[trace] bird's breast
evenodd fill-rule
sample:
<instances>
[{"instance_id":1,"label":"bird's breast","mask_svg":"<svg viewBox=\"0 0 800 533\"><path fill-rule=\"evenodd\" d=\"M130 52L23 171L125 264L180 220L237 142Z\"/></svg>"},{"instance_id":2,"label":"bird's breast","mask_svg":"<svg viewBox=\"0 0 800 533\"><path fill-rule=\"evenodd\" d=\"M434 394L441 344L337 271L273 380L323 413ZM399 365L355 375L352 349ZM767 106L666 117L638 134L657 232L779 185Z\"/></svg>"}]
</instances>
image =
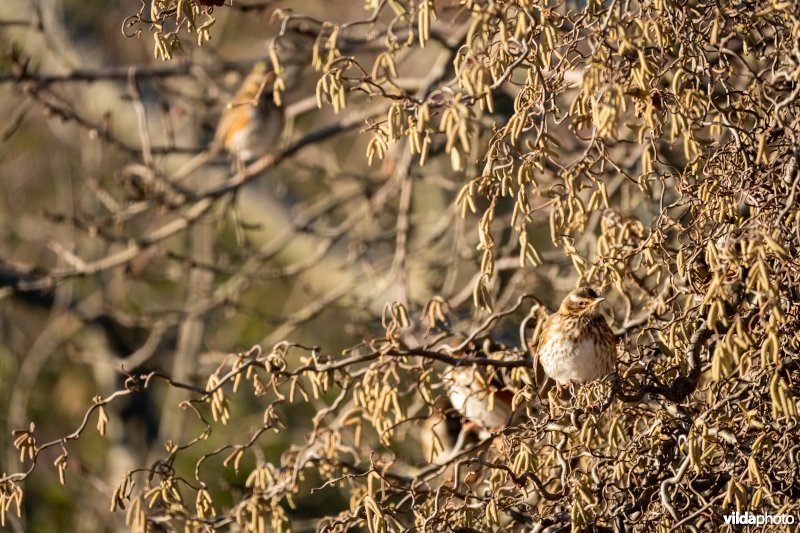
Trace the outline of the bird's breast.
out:
<instances>
[{"instance_id":1,"label":"bird's breast","mask_svg":"<svg viewBox=\"0 0 800 533\"><path fill-rule=\"evenodd\" d=\"M582 334L575 334L576 328L561 323L561 327L551 329L539 349L539 359L545 372L552 378L563 385L572 382L585 382L603 377L613 370L613 354L609 353L609 347L603 339L594 339L587 331Z\"/></svg>"}]
</instances>

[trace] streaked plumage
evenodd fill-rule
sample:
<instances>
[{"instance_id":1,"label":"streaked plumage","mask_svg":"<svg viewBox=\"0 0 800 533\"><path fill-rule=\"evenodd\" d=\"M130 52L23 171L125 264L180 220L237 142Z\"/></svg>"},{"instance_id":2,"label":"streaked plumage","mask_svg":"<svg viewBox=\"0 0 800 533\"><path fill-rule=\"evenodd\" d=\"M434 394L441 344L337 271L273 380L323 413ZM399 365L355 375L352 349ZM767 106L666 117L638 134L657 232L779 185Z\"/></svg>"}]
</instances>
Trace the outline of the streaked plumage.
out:
<instances>
[{"instance_id":1,"label":"streaked plumage","mask_svg":"<svg viewBox=\"0 0 800 533\"><path fill-rule=\"evenodd\" d=\"M603 301L592 288L582 287L573 291L565 297L558 311L547 318L543 327L537 351L538 358L546 374L554 380L559 386L585 382L603 378L615 370L616 353L615 336L605 319L599 311L598 304Z\"/></svg>"}]
</instances>

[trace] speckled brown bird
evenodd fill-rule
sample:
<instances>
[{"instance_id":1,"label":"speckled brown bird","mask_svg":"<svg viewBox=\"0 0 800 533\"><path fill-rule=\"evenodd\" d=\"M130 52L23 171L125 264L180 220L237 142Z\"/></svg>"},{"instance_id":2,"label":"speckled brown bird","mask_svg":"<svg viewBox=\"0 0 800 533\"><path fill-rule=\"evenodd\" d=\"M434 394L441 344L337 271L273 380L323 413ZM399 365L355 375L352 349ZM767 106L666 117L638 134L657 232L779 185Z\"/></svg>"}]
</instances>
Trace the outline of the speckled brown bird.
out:
<instances>
[{"instance_id":1,"label":"speckled brown bird","mask_svg":"<svg viewBox=\"0 0 800 533\"><path fill-rule=\"evenodd\" d=\"M284 126L284 117L282 111L272 101L272 84L275 75L269 71L265 63L259 62L254 67L250 74L245 78L235 96L222 113L215 134L212 146L226 150L241 163L249 161L275 150Z\"/></svg>"},{"instance_id":2,"label":"speckled brown bird","mask_svg":"<svg viewBox=\"0 0 800 533\"><path fill-rule=\"evenodd\" d=\"M615 335L599 310L599 304L604 300L592 288L580 287L567 295L563 300L558 311L547 318L544 324L537 350L538 359L547 375L555 381L560 393L561 387L576 383L582 383L602 378L615 371L616 355Z\"/></svg>"},{"instance_id":3,"label":"speckled brown bird","mask_svg":"<svg viewBox=\"0 0 800 533\"><path fill-rule=\"evenodd\" d=\"M504 427L509 423L512 413L511 405L514 394L496 380L487 378L485 370L477 366L454 367L443 376L443 381L447 389L449 399L454 409L458 411L464 418L473 423L481 429L481 437L485 438L490 432Z\"/></svg>"}]
</instances>

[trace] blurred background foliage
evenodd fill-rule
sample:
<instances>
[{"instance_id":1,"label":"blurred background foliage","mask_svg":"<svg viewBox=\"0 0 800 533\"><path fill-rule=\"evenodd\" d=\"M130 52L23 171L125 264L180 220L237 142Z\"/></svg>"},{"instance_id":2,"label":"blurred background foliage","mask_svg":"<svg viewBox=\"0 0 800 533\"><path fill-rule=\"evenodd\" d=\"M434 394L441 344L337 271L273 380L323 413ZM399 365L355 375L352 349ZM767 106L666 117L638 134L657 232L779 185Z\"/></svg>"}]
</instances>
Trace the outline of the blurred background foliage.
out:
<instances>
[{"instance_id":1,"label":"blurred background foliage","mask_svg":"<svg viewBox=\"0 0 800 533\"><path fill-rule=\"evenodd\" d=\"M800 219L797 158L800 13L788 2L370 0L366 2L153 0L141 3L7 0L0 5L0 110L7 118L0 129L0 493L5 527L19 531L215 528L369 530L630 529L689 527L712 531L731 510L799 514L797 397L800 392ZM532 354L544 313L580 282L602 289L620 346L618 377L587 391L596 405L555 397L540 385ZM422 452L436 441L429 422L443 416L448 371L473 364L515 396L519 414L508 427L476 433L446 462ZM287 123L273 151L246 163L209 149L218 120L248 71L263 60L277 73L274 94Z\"/></svg>"}]
</instances>

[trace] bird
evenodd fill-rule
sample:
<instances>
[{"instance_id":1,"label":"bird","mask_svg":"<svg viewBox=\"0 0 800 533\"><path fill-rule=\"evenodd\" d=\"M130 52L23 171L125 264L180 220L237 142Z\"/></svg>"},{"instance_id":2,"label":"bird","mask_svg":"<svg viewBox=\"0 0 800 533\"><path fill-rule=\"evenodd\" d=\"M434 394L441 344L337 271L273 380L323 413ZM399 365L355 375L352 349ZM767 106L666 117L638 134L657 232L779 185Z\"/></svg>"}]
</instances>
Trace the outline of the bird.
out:
<instances>
[{"instance_id":1,"label":"bird","mask_svg":"<svg viewBox=\"0 0 800 533\"><path fill-rule=\"evenodd\" d=\"M574 383L584 383L605 377L615 371L616 359L616 337L599 309L599 304L605 300L589 287L579 287L568 294L563 300L558 310L547 318L543 326L537 349L537 356L545 373L556 382L557 391L560 395L563 386L568 386Z\"/></svg>"},{"instance_id":2,"label":"bird","mask_svg":"<svg viewBox=\"0 0 800 533\"><path fill-rule=\"evenodd\" d=\"M220 117L211 146L215 149L225 149L240 164L246 163L275 149L284 127L284 115L272 100L272 84L275 78L274 73L269 70L264 62L257 62L244 80L233 98L227 105Z\"/></svg>"},{"instance_id":3,"label":"bird","mask_svg":"<svg viewBox=\"0 0 800 533\"><path fill-rule=\"evenodd\" d=\"M447 390L449 399L454 409L472 424L478 428L481 438L487 438L491 433L506 426L510 421L513 413L512 408L513 393L501 384L497 378L491 378L487 376L485 371L474 364L473 366L457 366L452 368L444 374L443 381Z\"/></svg>"}]
</instances>

